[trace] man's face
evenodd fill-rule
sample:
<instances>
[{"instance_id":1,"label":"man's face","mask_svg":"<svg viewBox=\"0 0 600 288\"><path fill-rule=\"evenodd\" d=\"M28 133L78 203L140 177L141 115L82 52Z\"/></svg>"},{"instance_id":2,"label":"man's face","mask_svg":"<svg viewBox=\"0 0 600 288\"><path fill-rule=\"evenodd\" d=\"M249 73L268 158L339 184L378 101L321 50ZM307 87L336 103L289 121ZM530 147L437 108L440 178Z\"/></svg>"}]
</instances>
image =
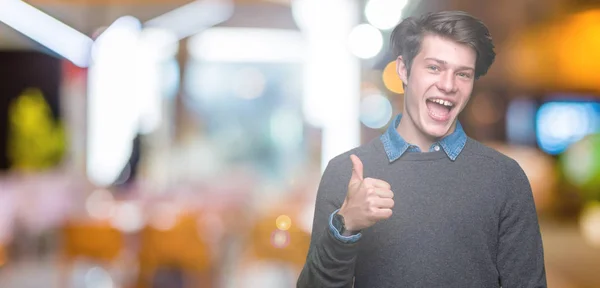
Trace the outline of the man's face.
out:
<instances>
[{"instance_id":1,"label":"man's face","mask_svg":"<svg viewBox=\"0 0 600 288\"><path fill-rule=\"evenodd\" d=\"M436 35L427 35L423 38L421 50L413 60L409 77L401 56L397 62L397 70L403 82L407 84L405 95L405 105L404 110L409 119L407 119L419 133L430 139L440 138L449 134L453 131L457 117L466 105L472 92L475 74L476 52L470 47Z\"/></svg>"}]
</instances>

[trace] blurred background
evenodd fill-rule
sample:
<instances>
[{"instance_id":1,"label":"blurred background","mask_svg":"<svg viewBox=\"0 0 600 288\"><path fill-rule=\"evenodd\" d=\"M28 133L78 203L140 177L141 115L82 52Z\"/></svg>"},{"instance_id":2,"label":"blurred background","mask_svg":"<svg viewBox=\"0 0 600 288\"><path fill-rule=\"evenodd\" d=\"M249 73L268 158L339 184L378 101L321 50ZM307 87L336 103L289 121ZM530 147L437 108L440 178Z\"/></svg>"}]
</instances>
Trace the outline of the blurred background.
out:
<instances>
[{"instance_id":1,"label":"blurred background","mask_svg":"<svg viewBox=\"0 0 600 288\"><path fill-rule=\"evenodd\" d=\"M467 0L121 0L0 0L0 287L294 287L308 249L316 191L324 167L331 158L380 135L402 107L403 93L388 47L390 31L403 17L456 8L480 17L490 28L498 56L488 75L477 81L471 101L460 117L467 134L517 160L531 181L544 241L549 287L600 287L600 67L600 0L517 0L495 1Z\"/></svg>"}]
</instances>

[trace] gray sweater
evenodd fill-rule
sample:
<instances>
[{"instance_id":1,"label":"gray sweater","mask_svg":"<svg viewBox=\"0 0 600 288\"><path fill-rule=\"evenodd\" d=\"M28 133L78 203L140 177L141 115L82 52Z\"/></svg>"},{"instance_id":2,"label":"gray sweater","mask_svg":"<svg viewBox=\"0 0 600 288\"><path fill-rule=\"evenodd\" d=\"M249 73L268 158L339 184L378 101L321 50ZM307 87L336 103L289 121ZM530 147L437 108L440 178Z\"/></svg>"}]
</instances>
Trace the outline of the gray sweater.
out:
<instances>
[{"instance_id":1,"label":"gray sweater","mask_svg":"<svg viewBox=\"0 0 600 288\"><path fill-rule=\"evenodd\" d=\"M396 161L390 163L379 138L336 157L329 162L319 185L310 247L306 262L297 283L297 287L353 287L359 288L396 287L546 287L546 279L542 243L536 211L529 182L521 167L513 160L468 137L464 149L455 161L451 161L443 152L407 153ZM361 239L355 243L342 243L329 232L329 216L343 204L351 174L350 154L356 154L363 162L364 176L384 180L391 184L395 203L392 217L362 231Z\"/></svg>"}]
</instances>

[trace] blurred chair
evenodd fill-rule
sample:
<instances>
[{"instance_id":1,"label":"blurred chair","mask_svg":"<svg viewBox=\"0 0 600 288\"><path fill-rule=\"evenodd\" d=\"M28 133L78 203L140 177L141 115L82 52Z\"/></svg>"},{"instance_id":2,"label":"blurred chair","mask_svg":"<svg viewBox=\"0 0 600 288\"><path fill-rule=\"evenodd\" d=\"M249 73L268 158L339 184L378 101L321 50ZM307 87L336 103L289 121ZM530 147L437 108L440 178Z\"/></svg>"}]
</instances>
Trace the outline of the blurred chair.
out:
<instances>
[{"instance_id":1,"label":"blurred chair","mask_svg":"<svg viewBox=\"0 0 600 288\"><path fill-rule=\"evenodd\" d=\"M178 277L183 277L184 287L214 287L213 280L212 265L210 249L206 242L201 236L199 224L195 215L191 214L180 214L173 226L165 229L158 229L148 224L142 231L140 237L140 245L138 257L139 265L138 288L155 287L176 287L182 280ZM159 282L165 282L164 278L171 279L169 283L160 284Z\"/></svg>"},{"instance_id":2,"label":"blurred chair","mask_svg":"<svg viewBox=\"0 0 600 288\"><path fill-rule=\"evenodd\" d=\"M0 243L0 268L1 268L7 264L8 259L7 255L6 248L3 243Z\"/></svg>"},{"instance_id":3,"label":"blurred chair","mask_svg":"<svg viewBox=\"0 0 600 288\"><path fill-rule=\"evenodd\" d=\"M73 266L76 260L82 259L91 261L98 265L109 269L119 258L124 249L125 243L124 235L108 222L102 221L93 221L92 220L79 222L69 221L62 227L62 237L61 266L60 270L61 278L61 287L69 287L69 281Z\"/></svg>"},{"instance_id":4,"label":"blurred chair","mask_svg":"<svg viewBox=\"0 0 600 288\"><path fill-rule=\"evenodd\" d=\"M251 231L249 247L251 256L261 260L267 260L280 261L291 265L301 269L305 262L310 242L310 234L302 230L296 225L292 225L286 230L279 230L276 224L276 219L282 214L278 214L267 217L258 221Z\"/></svg>"},{"instance_id":5,"label":"blurred chair","mask_svg":"<svg viewBox=\"0 0 600 288\"><path fill-rule=\"evenodd\" d=\"M293 223L298 221L299 214L290 209L277 209L267 215L260 217L250 229L242 258L239 264L239 275L235 277L238 283L237 287L292 287L304 264L310 243L310 234ZM292 221L277 221L280 216ZM284 211L288 213L277 213Z\"/></svg>"}]
</instances>

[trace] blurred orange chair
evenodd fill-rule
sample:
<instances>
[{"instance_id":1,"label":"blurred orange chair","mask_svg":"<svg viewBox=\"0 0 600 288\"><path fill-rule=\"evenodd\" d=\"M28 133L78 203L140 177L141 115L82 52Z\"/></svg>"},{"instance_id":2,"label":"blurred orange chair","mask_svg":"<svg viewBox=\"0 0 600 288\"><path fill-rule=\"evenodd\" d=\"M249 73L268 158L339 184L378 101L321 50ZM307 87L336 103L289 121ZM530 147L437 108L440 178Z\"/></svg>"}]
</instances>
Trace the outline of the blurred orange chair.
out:
<instances>
[{"instance_id":1,"label":"blurred orange chair","mask_svg":"<svg viewBox=\"0 0 600 288\"><path fill-rule=\"evenodd\" d=\"M260 287L264 285L273 285L271 281L274 281L283 287L292 287L304 264L310 243L310 234L302 229L299 223L298 213L293 212L289 209L284 209L280 207L258 217L254 223L249 225L249 228L241 257L236 265L234 279L236 287Z\"/></svg>"},{"instance_id":2,"label":"blurred orange chair","mask_svg":"<svg viewBox=\"0 0 600 288\"><path fill-rule=\"evenodd\" d=\"M189 214L183 214L178 216L173 226L166 229L158 229L149 225L142 230L140 237L140 246L138 256L140 267L137 287L151 287L152 279L156 271L161 268L172 268L181 269L187 277L185 282L190 286L195 287L213 287L211 274L212 265L210 249L205 240L201 237L199 224L195 215Z\"/></svg>"},{"instance_id":3,"label":"blurred orange chair","mask_svg":"<svg viewBox=\"0 0 600 288\"><path fill-rule=\"evenodd\" d=\"M117 229L112 227L109 222L101 221L89 221L78 222L70 221L63 226L62 232L61 279L62 282L60 287L69 287L66 282L71 271L71 267L76 259L87 259L97 263L103 266L109 266L117 260L123 251L125 242L123 234Z\"/></svg>"},{"instance_id":4,"label":"blurred orange chair","mask_svg":"<svg viewBox=\"0 0 600 288\"><path fill-rule=\"evenodd\" d=\"M304 231L293 223L295 217L286 218L291 220L289 224L283 219L284 224L277 225L277 219L283 214L275 213L259 220L253 228L251 229L249 247L250 256L259 260L269 260L285 262L301 269L305 262L310 242L310 234ZM280 226L286 226L283 231Z\"/></svg>"},{"instance_id":5,"label":"blurred orange chair","mask_svg":"<svg viewBox=\"0 0 600 288\"><path fill-rule=\"evenodd\" d=\"M91 258L96 260L109 262L115 260L121 252L124 245L124 238L121 232L106 222L89 222L85 223L68 223L63 230L64 255L69 261L79 257L86 258Z\"/></svg>"},{"instance_id":6,"label":"blurred orange chair","mask_svg":"<svg viewBox=\"0 0 600 288\"><path fill-rule=\"evenodd\" d=\"M4 245L2 244L0 244L0 267L4 267L3 266L8 263L7 262L8 258L6 254L6 249Z\"/></svg>"}]
</instances>

